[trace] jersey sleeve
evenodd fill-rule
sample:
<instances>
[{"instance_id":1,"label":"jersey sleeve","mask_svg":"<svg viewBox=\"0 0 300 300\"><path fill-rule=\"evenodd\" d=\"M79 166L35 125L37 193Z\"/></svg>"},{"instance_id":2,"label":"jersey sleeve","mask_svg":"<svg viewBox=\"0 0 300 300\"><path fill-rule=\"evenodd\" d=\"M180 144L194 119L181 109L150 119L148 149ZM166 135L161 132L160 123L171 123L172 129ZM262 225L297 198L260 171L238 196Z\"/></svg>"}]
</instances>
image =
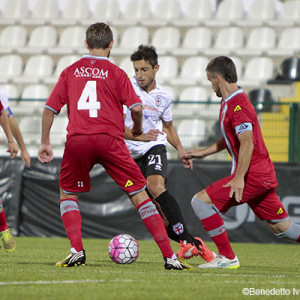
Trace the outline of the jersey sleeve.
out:
<instances>
[{"instance_id":1,"label":"jersey sleeve","mask_svg":"<svg viewBox=\"0 0 300 300\"><path fill-rule=\"evenodd\" d=\"M45 105L45 107L49 109L55 113L56 114L58 114L63 106L67 103L68 99L67 86L66 75L65 71L63 71L60 76L48 99Z\"/></svg>"},{"instance_id":2,"label":"jersey sleeve","mask_svg":"<svg viewBox=\"0 0 300 300\"><path fill-rule=\"evenodd\" d=\"M246 105L244 104L238 104L236 103L231 107L232 111L232 125L235 131L236 135L238 135L246 131L252 131L253 129L252 125L253 123L249 112Z\"/></svg>"},{"instance_id":3,"label":"jersey sleeve","mask_svg":"<svg viewBox=\"0 0 300 300\"><path fill-rule=\"evenodd\" d=\"M119 84L120 90L120 94L121 100L123 105L125 105L130 109L136 105L141 105L142 103L141 99L139 98L135 92L131 82L127 75L123 70L118 70L120 71Z\"/></svg>"},{"instance_id":4,"label":"jersey sleeve","mask_svg":"<svg viewBox=\"0 0 300 300\"><path fill-rule=\"evenodd\" d=\"M2 113L4 109L4 108L1 101L0 102L0 114L2 114Z\"/></svg>"}]
</instances>

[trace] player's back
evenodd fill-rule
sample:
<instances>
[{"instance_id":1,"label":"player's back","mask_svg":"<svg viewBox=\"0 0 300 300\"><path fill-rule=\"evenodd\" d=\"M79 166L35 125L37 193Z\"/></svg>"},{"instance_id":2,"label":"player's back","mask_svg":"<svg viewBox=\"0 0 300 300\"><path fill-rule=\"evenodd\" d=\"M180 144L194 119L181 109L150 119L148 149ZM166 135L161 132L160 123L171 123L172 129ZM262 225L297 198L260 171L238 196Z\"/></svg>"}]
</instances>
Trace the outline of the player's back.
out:
<instances>
[{"instance_id":1,"label":"player's back","mask_svg":"<svg viewBox=\"0 0 300 300\"><path fill-rule=\"evenodd\" d=\"M136 95L125 72L112 63L105 57L86 55L63 71L57 84L51 94L46 104L58 112L64 104L67 104L69 123L67 128L68 136L79 134L99 134L103 133L123 139L124 130L123 113L122 104L129 106L140 101Z\"/></svg>"}]
</instances>

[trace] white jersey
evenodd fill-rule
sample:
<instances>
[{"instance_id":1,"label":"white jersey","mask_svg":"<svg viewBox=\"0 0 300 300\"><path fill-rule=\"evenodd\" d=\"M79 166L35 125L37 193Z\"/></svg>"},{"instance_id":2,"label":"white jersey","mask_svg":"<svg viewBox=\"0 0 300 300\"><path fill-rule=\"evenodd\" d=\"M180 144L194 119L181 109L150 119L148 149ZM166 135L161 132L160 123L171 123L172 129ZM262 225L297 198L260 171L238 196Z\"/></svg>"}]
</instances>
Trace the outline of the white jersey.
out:
<instances>
[{"instance_id":1,"label":"white jersey","mask_svg":"<svg viewBox=\"0 0 300 300\"><path fill-rule=\"evenodd\" d=\"M0 87L0 100L5 110L6 109L9 107L8 97L5 91Z\"/></svg>"},{"instance_id":2,"label":"white jersey","mask_svg":"<svg viewBox=\"0 0 300 300\"><path fill-rule=\"evenodd\" d=\"M142 101L143 105L143 125L144 133L148 132L152 129L157 129L161 131L163 127L162 120L166 122L172 121L172 98L170 94L166 89L161 86L156 82L156 88L152 90L148 93L141 88L135 77L133 77L130 79L136 93ZM132 157L135 159L142 156L149 150L153 147L157 145L167 145L167 136L164 132L163 134L159 134L156 141L144 142L128 140L125 140L127 146ZM125 122L125 126L132 129L133 123L130 110L129 109L124 113L126 113Z\"/></svg>"}]
</instances>

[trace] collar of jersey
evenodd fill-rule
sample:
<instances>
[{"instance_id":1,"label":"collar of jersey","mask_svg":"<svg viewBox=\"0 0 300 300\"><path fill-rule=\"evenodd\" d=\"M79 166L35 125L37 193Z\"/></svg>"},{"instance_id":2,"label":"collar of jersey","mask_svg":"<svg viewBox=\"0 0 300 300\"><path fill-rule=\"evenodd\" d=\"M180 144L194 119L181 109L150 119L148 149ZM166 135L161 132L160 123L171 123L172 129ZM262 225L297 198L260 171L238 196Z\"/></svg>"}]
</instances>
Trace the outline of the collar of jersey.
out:
<instances>
[{"instance_id":1,"label":"collar of jersey","mask_svg":"<svg viewBox=\"0 0 300 300\"><path fill-rule=\"evenodd\" d=\"M225 102L227 102L237 95L242 93L244 92L242 88L239 88L239 89L235 91L227 97L224 99L222 100Z\"/></svg>"},{"instance_id":2,"label":"collar of jersey","mask_svg":"<svg viewBox=\"0 0 300 300\"><path fill-rule=\"evenodd\" d=\"M82 58L88 58L102 60L110 60L106 57L101 56L87 55L83 55Z\"/></svg>"}]
</instances>

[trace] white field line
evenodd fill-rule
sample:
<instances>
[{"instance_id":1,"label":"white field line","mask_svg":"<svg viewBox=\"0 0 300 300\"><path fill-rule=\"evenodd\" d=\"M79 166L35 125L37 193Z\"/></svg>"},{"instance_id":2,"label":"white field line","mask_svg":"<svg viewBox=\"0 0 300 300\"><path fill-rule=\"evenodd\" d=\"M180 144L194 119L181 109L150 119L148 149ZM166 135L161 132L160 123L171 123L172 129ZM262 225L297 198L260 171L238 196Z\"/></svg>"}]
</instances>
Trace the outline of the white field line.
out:
<instances>
[{"instance_id":1,"label":"white field line","mask_svg":"<svg viewBox=\"0 0 300 300\"><path fill-rule=\"evenodd\" d=\"M227 277L231 276L230 277L234 276L241 277L271 277L280 278L284 278L287 276L285 275L275 275L257 274L236 274L232 273L228 274L229 273L225 274L209 273L203 273L202 276L214 276ZM233 271L234 273L234 270Z\"/></svg>"},{"instance_id":2,"label":"white field line","mask_svg":"<svg viewBox=\"0 0 300 300\"><path fill-rule=\"evenodd\" d=\"M29 285L36 284L34 285L51 284L67 284L72 283L70 284L77 283L101 283L105 281L103 280L68 280L60 281L57 280L53 281L23 281L5 282L0 282L0 285Z\"/></svg>"}]
</instances>

